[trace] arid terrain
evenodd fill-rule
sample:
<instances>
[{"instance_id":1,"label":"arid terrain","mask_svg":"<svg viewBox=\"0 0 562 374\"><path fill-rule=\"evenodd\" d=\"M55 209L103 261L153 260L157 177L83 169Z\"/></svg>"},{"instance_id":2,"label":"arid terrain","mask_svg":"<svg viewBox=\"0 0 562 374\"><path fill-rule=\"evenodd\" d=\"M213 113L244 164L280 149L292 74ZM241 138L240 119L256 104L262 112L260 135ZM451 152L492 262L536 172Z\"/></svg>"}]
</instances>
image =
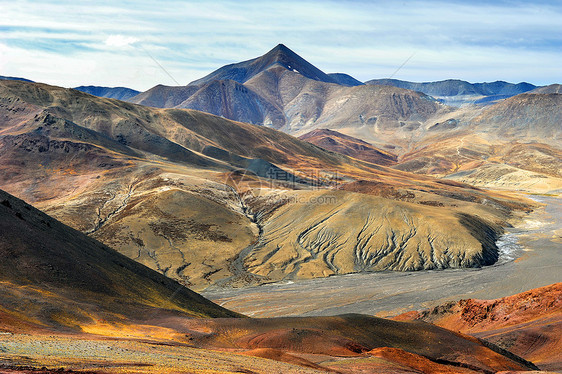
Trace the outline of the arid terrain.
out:
<instances>
[{"instance_id":1,"label":"arid terrain","mask_svg":"<svg viewBox=\"0 0 562 374\"><path fill-rule=\"evenodd\" d=\"M413 174L328 151L275 130L260 126L230 121L200 112L180 109L155 109L92 96L73 90L20 81L2 81L0 86L3 91L0 187L30 202L72 227L92 236L131 258L198 290L216 284L245 285L377 270L410 270L476 267L495 263L498 256L496 241L510 221L532 209L534 203L527 199L482 190L466 184ZM345 221L352 230L341 224Z\"/></svg>"},{"instance_id":2,"label":"arid terrain","mask_svg":"<svg viewBox=\"0 0 562 374\"><path fill-rule=\"evenodd\" d=\"M485 373L562 370L560 251L562 247L562 98L559 85L539 87L525 83L472 83L456 80L420 83L392 80L359 81L346 74L326 74L281 43L261 57L224 66L185 86L156 86L142 93L123 87L82 86L72 89L4 76L0 84L0 373L84 372L95 373Z\"/></svg>"},{"instance_id":3,"label":"arid terrain","mask_svg":"<svg viewBox=\"0 0 562 374\"><path fill-rule=\"evenodd\" d=\"M248 319L215 305L179 284L51 218L12 196L1 191L1 225L0 248L3 259L2 265L0 358L1 368L13 371L33 371L37 368L59 368L104 372L230 372L242 370L269 373L273 364L278 372L312 372L316 371L357 372L363 367L385 371L388 366L397 367L407 372L421 367L452 372L468 372L534 369L533 364L490 345L424 322L400 322L355 314L327 317L260 319ZM15 237L12 232L27 232L25 237ZM114 277L127 277L123 281Z\"/></svg>"}]
</instances>

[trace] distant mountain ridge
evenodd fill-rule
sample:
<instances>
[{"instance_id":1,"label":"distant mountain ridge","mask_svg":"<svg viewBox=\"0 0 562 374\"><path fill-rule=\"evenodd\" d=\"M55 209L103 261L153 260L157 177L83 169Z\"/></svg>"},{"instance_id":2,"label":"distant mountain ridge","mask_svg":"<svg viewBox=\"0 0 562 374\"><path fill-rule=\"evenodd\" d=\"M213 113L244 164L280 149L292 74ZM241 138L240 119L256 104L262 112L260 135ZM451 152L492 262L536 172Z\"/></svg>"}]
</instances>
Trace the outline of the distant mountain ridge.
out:
<instances>
[{"instance_id":1,"label":"distant mountain ridge","mask_svg":"<svg viewBox=\"0 0 562 374\"><path fill-rule=\"evenodd\" d=\"M139 94L139 91L124 87L114 87L92 86L80 86L78 87L74 87L76 90L96 96L101 97L116 99L120 100L125 101Z\"/></svg>"},{"instance_id":2,"label":"distant mountain ridge","mask_svg":"<svg viewBox=\"0 0 562 374\"><path fill-rule=\"evenodd\" d=\"M28 82L32 82L34 81L25 78L17 77L4 76L0 76L0 80L15 80Z\"/></svg>"},{"instance_id":3,"label":"distant mountain ridge","mask_svg":"<svg viewBox=\"0 0 562 374\"><path fill-rule=\"evenodd\" d=\"M453 79L431 82L412 82L393 79L374 79L364 83L369 84L392 86L422 92L439 99L445 103L451 105L467 103L482 103L491 102L510 97L536 89L537 86L524 82L515 84L501 81L478 83L470 83L466 81Z\"/></svg>"}]
</instances>

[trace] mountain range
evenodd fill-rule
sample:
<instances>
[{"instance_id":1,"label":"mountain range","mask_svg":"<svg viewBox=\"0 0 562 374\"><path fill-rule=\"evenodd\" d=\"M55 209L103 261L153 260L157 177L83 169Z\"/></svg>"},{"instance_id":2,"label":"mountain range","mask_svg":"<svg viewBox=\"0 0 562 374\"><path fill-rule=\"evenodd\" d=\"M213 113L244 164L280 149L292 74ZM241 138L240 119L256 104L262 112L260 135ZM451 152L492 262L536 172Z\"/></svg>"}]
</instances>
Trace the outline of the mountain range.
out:
<instances>
[{"instance_id":1,"label":"mountain range","mask_svg":"<svg viewBox=\"0 0 562 374\"><path fill-rule=\"evenodd\" d=\"M344 74L325 74L281 43L263 56L247 61L225 66L186 86L170 87L159 85L130 99L131 102L160 108L187 108L199 110L235 120L271 127L298 136L320 129L329 129L363 140L380 149L392 152L400 158L413 152L428 141L440 143L443 137L451 137L446 143L458 142L475 122L479 123L477 132L493 136L506 143L536 141L552 146L560 143L560 107L553 102L557 100L553 95L549 100L518 95L526 92L539 94L556 93L556 86L542 89L527 83L512 84L500 81L474 84L458 80L423 83L416 83L394 80L374 80L363 84ZM498 105L451 107L439 101L443 96L455 100L494 100ZM502 131L511 127L523 129L527 124L538 122L539 128L525 132ZM506 115L512 106L517 106L520 116ZM437 167L439 177L451 171ZM401 168L414 171L422 169L408 165ZM455 149L467 145L457 143ZM535 111L540 117L535 122ZM499 96L507 99L497 101ZM479 153L483 150L470 149Z\"/></svg>"},{"instance_id":2,"label":"mountain range","mask_svg":"<svg viewBox=\"0 0 562 374\"><path fill-rule=\"evenodd\" d=\"M500 81L480 83L470 83L465 81L452 79L443 81L418 83L393 79L375 79L364 83L367 84L384 85L398 87L421 92L436 98L448 105L459 106L463 104L488 104L520 94L534 90L537 86L524 82L516 84Z\"/></svg>"},{"instance_id":3,"label":"mountain range","mask_svg":"<svg viewBox=\"0 0 562 374\"><path fill-rule=\"evenodd\" d=\"M433 99L420 93L397 89L381 89L376 86L360 85L353 78L343 75L329 75L309 63L284 45L280 44L263 56L244 62L225 66L206 76L183 87L173 87L157 86L130 99L134 103L158 107L170 107L196 109L235 120L268 126L290 133L296 133L319 126L333 128L329 126L341 127L345 123L393 126L402 120L404 125L423 120L441 109L441 105ZM342 78L347 83L342 86Z\"/></svg>"},{"instance_id":4,"label":"mountain range","mask_svg":"<svg viewBox=\"0 0 562 374\"><path fill-rule=\"evenodd\" d=\"M529 205L517 199L483 191L461 183L444 181L379 165L394 163L393 155L347 137L337 136L345 147L355 147L373 159L368 162L330 151L270 128L233 121L191 110L150 108L47 85L4 80L0 85L2 127L0 131L0 186L5 190L31 202L63 222L99 240L131 258L196 289L225 284L257 284L285 279L298 279L373 270L408 270L481 266L494 263L498 255L495 241L512 214L527 210ZM351 231L344 222L354 222Z\"/></svg>"}]
</instances>

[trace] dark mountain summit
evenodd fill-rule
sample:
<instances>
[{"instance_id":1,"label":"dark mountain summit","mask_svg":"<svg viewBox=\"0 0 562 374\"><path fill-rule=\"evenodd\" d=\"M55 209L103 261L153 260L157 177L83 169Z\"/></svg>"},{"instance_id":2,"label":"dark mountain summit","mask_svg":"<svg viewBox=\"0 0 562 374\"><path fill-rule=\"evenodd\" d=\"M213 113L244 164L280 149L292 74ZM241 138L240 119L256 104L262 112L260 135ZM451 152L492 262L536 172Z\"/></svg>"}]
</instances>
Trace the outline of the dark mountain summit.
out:
<instances>
[{"instance_id":1,"label":"dark mountain summit","mask_svg":"<svg viewBox=\"0 0 562 374\"><path fill-rule=\"evenodd\" d=\"M263 56L243 62L227 65L198 80L191 82L190 85L202 85L215 80L233 80L240 83L244 83L258 74L275 66L280 66L286 69L300 74L307 78L328 83L338 83L336 79L323 72L308 62L283 44L279 44Z\"/></svg>"}]
</instances>

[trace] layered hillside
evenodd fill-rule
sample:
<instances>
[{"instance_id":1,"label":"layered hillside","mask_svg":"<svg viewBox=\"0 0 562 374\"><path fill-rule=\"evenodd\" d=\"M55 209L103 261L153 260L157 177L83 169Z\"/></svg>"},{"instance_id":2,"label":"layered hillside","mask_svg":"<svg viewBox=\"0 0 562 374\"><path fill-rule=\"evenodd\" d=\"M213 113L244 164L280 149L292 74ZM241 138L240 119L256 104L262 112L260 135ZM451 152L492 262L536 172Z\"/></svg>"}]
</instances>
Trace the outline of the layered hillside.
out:
<instances>
[{"instance_id":1,"label":"layered hillside","mask_svg":"<svg viewBox=\"0 0 562 374\"><path fill-rule=\"evenodd\" d=\"M237 122L191 110L150 108L93 96L73 90L26 82L4 81L0 83L0 187L29 201L69 225L92 236L128 256L186 285L200 289L213 285L242 285L374 270L411 270L456 267L475 267L493 264L498 256L495 240L513 214L529 208L526 203L454 182L445 182L367 162L329 151L273 129ZM342 222L353 221L357 230L343 232Z\"/></svg>"}]
</instances>

